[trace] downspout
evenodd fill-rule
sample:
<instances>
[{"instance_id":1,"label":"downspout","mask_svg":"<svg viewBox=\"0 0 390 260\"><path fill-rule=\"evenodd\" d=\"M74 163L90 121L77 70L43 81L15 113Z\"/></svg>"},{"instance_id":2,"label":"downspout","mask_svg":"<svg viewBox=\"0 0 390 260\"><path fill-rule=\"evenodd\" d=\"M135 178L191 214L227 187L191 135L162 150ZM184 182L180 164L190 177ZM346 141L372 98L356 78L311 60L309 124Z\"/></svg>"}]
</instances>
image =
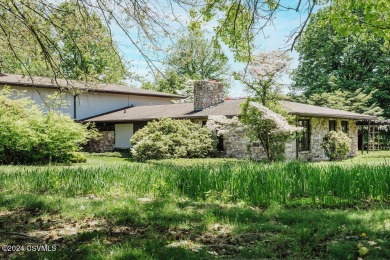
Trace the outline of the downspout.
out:
<instances>
[{"instance_id":1,"label":"downspout","mask_svg":"<svg viewBox=\"0 0 390 260\"><path fill-rule=\"evenodd\" d=\"M76 103L77 97L80 95L77 94L73 96L73 104L74 112L73 110L74 114L73 117L74 115L74 120L78 119L77 118Z\"/></svg>"}]
</instances>

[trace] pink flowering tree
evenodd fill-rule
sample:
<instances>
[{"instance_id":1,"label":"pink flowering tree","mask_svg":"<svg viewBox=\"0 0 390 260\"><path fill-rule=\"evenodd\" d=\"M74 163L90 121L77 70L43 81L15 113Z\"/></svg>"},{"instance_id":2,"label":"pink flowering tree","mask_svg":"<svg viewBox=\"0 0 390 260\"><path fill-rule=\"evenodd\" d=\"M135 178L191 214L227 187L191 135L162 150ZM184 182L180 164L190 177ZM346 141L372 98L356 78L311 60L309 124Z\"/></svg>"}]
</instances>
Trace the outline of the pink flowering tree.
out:
<instances>
[{"instance_id":1,"label":"pink flowering tree","mask_svg":"<svg viewBox=\"0 0 390 260\"><path fill-rule=\"evenodd\" d=\"M270 162L284 159L285 145L287 141L298 138L298 134L303 128L291 126L284 116L271 110L257 102L249 101L249 100L244 103L242 110L241 121L246 127L247 137L252 141L259 141L265 152L268 160Z\"/></svg>"},{"instance_id":2,"label":"pink flowering tree","mask_svg":"<svg viewBox=\"0 0 390 260\"><path fill-rule=\"evenodd\" d=\"M282 86L281 81L282 77L286 75L290 72L290 65L291 59L285 51L277 50L260 53L254 56L252 61L249 65L245 72L239 73L235 73L235 78L241 81L246 86L246 90L262 103L262 104L267 106L278 99L280 91Z\"/></svg>"}]
</instances>

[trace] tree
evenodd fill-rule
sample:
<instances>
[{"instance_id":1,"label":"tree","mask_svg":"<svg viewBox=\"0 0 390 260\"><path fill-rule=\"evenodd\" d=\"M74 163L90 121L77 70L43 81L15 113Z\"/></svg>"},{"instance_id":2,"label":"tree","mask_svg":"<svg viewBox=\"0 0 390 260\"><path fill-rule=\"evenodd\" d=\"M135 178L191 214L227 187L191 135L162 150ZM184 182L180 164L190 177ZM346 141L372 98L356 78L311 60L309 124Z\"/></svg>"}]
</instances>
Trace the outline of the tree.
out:
<instances>
[{"instance_id":1,"label":"tree","mask_svg":"<svg viewBox=\"0 0 390 260\"><path fill-rule=\"evenodd\" d=\"M373 35L385 39L384 46L387 49L390 45L390 2L385 0L367 0L363 1L345 0L336 0L332 2L332 6L329 12L329 18L328 20L339 34L346 36L352 36L356 34L364 35L368 39Z\"/></svg>"},{"instance_id":2,"label":"tree","mask_svg":"<svg viewBox=\"0 0 390 260\"><path fill-rule=\"evenodd\" d=\"M242 114L240 119L246 128L248 138L252 141L259 141L265 152L269 162L271 162L284 159L285 144L289 140L295 139L298 132L302 130L302 128L290 126L286 118L281 115L258 103L247 100L242 107Z\"/></svg>"},{"instance_id":3,"label":"tree","mask_svg":"<svg viewBox=\"0 0 390 260\"><path fill-rule=\"evenodd\" d=\"M153 58L154 51L164 51L164 42L170 41L173 34L181 26L179 17L174 13L182 10L187 11L194 8L199 11L198 19L206 22L217 23L215 30L215 36L223 41L235 54L236 60L245 61L250 60L254 38L264 27L270 24L278 11L300 11L306 16L310 15L317 1L313 0L305 0L304 3L282 4L276 1L249 0L245 1L237 0L206 0L202 1L174 0L145 1L131 0L116 1L96 0L84 0L82 1L74 1L75 18L74 22L87 28L94 22L95 15L101 18L112 37L111 28L119 28L125 35L129 43L144 57L146 62L151 68L158 69L155 65ZM24 64L23 54L15 51L20 46L19 41L14 41L18 36L33 46L36 46L37 54L45 63L47 68L56 76L68 76L62 74L58 65L57 59L63 59L63 50L57 47L58 43L66 43L67 33L60 33L48 34L47 26L53 27L57 33L67 29L52 15L57 13L59 6L65 1L33 0L0 0L0 38L5 40L7 48L30 74L30 67ZM82 42L76 42L73 50L80 51L83 56Z\"/></svg>"},{"instance_id":4,"label":"tree","mask_svg":"<svg viewBox=\"0 0 390 260\"><path fill-rule=\"evenodd\" d=\"M272 51L268 52L263 52L253 57L253 61L249 65L247 72L241 73L235 73L236 78L243 82L250 93L260 100L263 105L270 106L270 102L276 104L276 101L280 98L281 77L288 74L291 58L283 51Z\"/></svg>"},{"instance_id":5,"label":"tree","mask_svg":"<svg viewBox=\"0 0 390 260\"><path fill-rule=\"evenodd\" d=\"M338 90L334 92L327 92L315 94L312 95L307 98L302 98L299 100L309 104L325 107L349 111L357 113L379 116L383 113L383 109L380 108L376 102L372 102L374 93L367 94L363 93L363 89L358 89L354 92Z\"/></svg>"},{"instance_id":6,"label":"tree","mask_svg":"<svg viewBox=\"0 0 390 260\"><path fill-rule=\"evenodd\" d=\"M167 54L166 63L168 67L177 72L178 75L193 80L197 80L216 79L221 80L225 77L226 73L229 69L227 64L228 60L226 56L221 50L220 46L208 40L199 32L190 32L178 40L176 44L172 46L171 51Z\"/></svg>"},{"instance_id":7,"label":"tree","mask_svg":"<svg viewBox=\"0 0 390 260\"><path fill-rule=\"evenodd\" d=\"M8 11L0 9L0 17L8 20L8 24L1 27L3 33L9 36L0 38L0 49L2 53L0 64L2 72L40 76L55 77L59 76L67 79L86 80L102 82L120 83L126 75L125 68L115 46L112 41L109 31L97 14L84 8L79 8L76 1L63 2L46 17L35 17L27 7L14 8ZM28 16L26 19L31 19L33 24L31 30L25 27L25 23L20 20L19 16ZM37 15L44 11L43 7L38 3L30 5L37 9ZM20 11L18 16L11 16L12 12ZM36 34L43 39L36 42ZM88 16L88 24L82 21Z\"/></svg>"},{"instance_id":8,"label":"tree","mask_svg":"<svg viewBox=\"0 0 390 260\"><path fill-rule=\"evenodd\" d=\"M299 54L299 64L297 69L293 73L294 87L303 90L304 97L309 97L315 94L335 92L337 90L348 91L352 93L360 89L367 95L371 94L373 98L372 102L378 104L384 111L383 116L390 117L390 72L388 64L390 57L390 49L386 49L382 48L385 41L383 37L378 36L368 31L363 33L357 33L353 35L345 36L337 32L328 21L329 9L324 9L313 16L309 24L297 46L296 49Z\"/></svg>"}]
</instances>

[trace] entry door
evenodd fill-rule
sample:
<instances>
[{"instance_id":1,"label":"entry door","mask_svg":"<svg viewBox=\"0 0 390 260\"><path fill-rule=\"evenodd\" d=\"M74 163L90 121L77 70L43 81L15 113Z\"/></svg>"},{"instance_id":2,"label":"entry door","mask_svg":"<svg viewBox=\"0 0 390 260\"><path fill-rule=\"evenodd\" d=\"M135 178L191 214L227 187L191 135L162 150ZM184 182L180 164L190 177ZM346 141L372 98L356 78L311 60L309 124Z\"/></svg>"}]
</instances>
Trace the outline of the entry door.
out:
<instances>
[{"instance_id":1,"label":"entry door","mask_svg":"<svg viewBox=\"0 0 390 260\"><path fill-rule=\"evenodd\" d=\"M130 140L133 134L133 124L115 124L115 147L118 148L130 148Z\"/></svg>"}]
</instances>

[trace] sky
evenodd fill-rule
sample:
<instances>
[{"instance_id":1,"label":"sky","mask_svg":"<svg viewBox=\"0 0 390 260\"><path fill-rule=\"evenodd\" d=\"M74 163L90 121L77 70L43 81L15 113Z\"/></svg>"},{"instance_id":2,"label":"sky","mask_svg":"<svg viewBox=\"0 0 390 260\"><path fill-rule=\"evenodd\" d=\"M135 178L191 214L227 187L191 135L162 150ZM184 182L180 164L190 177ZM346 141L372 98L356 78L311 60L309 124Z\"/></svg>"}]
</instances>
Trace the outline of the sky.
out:
<instances>
[{"instance_id":1,"label":"sky","mask_svg":"<svg viewBox=\"0 0 390 260\"><path fill-rule=\"evenodd\" d=\"M259 34L254 44L258 47L255 52L276 50L279 49L289 49L288 45L292 42L287 42L288 37L291 32L300 25L305 16L297 12L291 10L291 11L278 12L272 25L266 27L263 34ZM129 41L124 32L117 27L113 26L112 28L114 39L117 43L125 59L130 61L132 71L148 80L152 80L149 67L144 59L134 46L128 44ZM233 97L242 97L247 95L244 90L244 87L238 82L234 81L230 90L228 96ZM227 48L224 48L225 53L229 58L229 65L233 71L238 71L243 69L245 65L234 62L233 56ZM187 13L182 10L177 9L177 15L182 24L186 24L189 20ZM292 64L291 68L296 68L298 64L298 54L293 50L290 54L292 58ZM288 92L288 87L291 83L291 79L285 76L282 80L285 87L283 90L284 94ZM129 81L128 84L133 85L140 86L140 83ZM208 24L205 29L212 28L214 24ZM135 36L136 32L129 32ZM169 45L166 41L164 44ZM160 69L163 69L162 64Z\"/></svg>"}]
</instances>

